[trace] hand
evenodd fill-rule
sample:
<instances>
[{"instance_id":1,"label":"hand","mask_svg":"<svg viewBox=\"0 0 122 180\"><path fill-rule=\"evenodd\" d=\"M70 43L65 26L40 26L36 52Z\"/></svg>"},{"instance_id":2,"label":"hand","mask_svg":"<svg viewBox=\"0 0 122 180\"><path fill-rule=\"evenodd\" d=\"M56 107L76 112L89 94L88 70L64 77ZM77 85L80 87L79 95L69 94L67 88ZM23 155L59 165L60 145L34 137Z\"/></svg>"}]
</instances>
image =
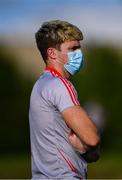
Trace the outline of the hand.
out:
<instances>
[{"instance_id":1,"label":"hand","mask_svg":"<svg viewBox=\"0 0 122 180\"><path fill-rule=\"evenodd\" d=\"M82 142L81 141L73 131L71 131L68 138L69 138L69 141L72 146L79 152L81 153L85 153L87 151L88 147L87 145L86 145Z\"/></svg>"},{"instance_id":2,"label":"hand","mask_svg":"<svg viewBox=\"0 0 122 180\"><path fill-rule=\"evenodd\" d=\"M88 163L96 162L100 157L100 145L99 145L94 148L90 148L87 152L82 155L82 156L87 162Z\"/></svg>"}]
</instances>

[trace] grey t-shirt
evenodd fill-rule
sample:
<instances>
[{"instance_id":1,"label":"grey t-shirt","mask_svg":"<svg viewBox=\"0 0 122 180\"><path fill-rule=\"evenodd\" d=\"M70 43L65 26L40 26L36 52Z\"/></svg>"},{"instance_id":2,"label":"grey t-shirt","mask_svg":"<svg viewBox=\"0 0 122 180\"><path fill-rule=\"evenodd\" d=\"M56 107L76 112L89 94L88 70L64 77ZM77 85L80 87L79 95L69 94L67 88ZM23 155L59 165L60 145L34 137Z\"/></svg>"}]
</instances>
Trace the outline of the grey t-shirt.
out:
<instances>
[{"instance_id":1,"label":"grey t-shirt","mask_svg":"<svg viewBox=\"0 0 122 180\"><path fill-rule=\"evenodd\" d=\"M65 122L62 116L61 117L61 112L65 109L79 104L76 91L70 81L61 76L54 68L50 70L45 70L35 84L32 91L30 101L29 117L30 129L31 148L32 160L32 179L70 179L81 178L79 177L85 178L86 173L87 169L87 165L83 158L71 145L68 140L68 136L70 132L70 129Z\"/></svg>"}]
</instances>

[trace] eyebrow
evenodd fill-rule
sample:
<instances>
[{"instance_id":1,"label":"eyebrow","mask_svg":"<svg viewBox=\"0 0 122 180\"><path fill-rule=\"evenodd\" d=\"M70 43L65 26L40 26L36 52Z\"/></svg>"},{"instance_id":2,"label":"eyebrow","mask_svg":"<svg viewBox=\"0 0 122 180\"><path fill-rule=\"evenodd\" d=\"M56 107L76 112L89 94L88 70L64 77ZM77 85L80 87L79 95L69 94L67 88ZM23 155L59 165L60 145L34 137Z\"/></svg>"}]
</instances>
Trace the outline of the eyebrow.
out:
<instances>
[{"instance_id":1,"label":"eyebrow","mask_svg":"<svg viewBox=\"0 0 122 180\"><path fill-rule=\"evenodd\" d=\"M82 48L81 47L81 45L76 45L71 48L70 49L74 50Z\"/></svg>"}]
</instances>

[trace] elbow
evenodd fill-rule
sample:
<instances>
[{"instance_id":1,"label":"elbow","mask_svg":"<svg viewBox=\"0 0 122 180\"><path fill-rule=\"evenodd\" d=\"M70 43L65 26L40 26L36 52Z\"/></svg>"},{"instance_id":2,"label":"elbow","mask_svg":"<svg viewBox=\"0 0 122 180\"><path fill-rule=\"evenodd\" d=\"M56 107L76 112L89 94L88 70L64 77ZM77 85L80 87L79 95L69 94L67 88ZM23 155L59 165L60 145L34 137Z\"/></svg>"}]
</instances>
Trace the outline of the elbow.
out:
<instances>
[{"instance_id":1,"label":"elbow","mask_svg":"<svg viewBox=\"0 0 122 180\"><path fill-rule=\"evenodd\" d=\"M90 140L89 145L89 146L94 147L98 146L100 143L100 137L98 136L96 137L94 137Z\"/></svg>"}]
</instances>

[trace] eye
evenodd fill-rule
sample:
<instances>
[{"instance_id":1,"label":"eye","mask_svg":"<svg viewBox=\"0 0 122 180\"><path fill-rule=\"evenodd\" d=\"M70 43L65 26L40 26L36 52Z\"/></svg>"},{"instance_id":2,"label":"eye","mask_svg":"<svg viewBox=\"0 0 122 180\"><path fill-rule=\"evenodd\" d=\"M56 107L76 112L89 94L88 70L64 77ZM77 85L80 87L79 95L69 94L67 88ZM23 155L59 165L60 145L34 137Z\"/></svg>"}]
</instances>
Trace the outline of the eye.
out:
<instances>
[{"instance_id":1,"label":"eye","mask_svg":"<svg viewBox=\"0 0 122 180\"><path fill-rule=\"evenodd\" d=\"M74 51L79 48L76 47L73 47L72 50Z\"/></svg>"},{"instance_id":2,"label":"eye","mask_svg":"<svg viewBox=\"0 0 122 180\"><path fill-rule=\"evenodd\" d=\"M77 46L75 46L69 49L72 51L74 51L81 48L81 46L79 45Z\"/></svg>"}]
</instances>

